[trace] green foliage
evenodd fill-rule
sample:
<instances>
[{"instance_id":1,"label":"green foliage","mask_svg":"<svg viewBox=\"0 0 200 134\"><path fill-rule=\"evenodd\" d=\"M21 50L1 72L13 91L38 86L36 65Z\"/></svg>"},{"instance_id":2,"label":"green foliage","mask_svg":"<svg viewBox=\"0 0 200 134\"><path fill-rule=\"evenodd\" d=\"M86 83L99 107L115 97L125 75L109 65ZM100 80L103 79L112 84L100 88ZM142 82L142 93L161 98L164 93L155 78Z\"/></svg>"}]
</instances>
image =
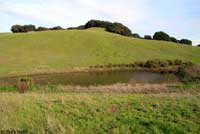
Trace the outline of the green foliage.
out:
<instances>
[{"instance_id":1,"label":"green foliage","mask_svg":"<svg viewBox=\"0 0 200 134\"><path fill-rule=\"evenodd\" d=\"M175 43L176 43L180 42L174 37L170 37L170 40Z\"/></svg>"},{"instance_id":2,"label":"green foliage","mask_svg":"<svg viewBox=\"0 0 200 134\"><path fill-rule=\"evenodd\" d=\"M150 60L145 63L145 67L152 68L156 68L160 67L160 63L159 60Z\"/></svg>"},{"instance_id":3,"label":"green foliage","mask_svg":"<svg viewBox=\"0 0 200 134\"><path fill-rule=\"evenodd\" d=\"M182 61L178 59L175 60L175 65L181 65L182 63Z\"/></svg>"},{"instance_id":4,"label":"green foliage","mask_svg":"<svg viewBox=\"0 0 200 134\"><path fill-rule=\"evenodd\" d=\"M131 36L132 33L130 29L122 24L120 23L116 23L118 22L113 23L106 21L95 20L91 20L85 24L85 29L86 29L94 27L99 27L104 28L109 32L110 32L123 35L127 36Z\"/></svg>"},{"instance_id":5,"label":"green foliage","mask_svg":"<svg viewBox=\"0 0 200 134\"><path fill-rule=\"evenodd\" d=\"M11 30L13 33L17 33L24 32L36 31L36 27L33 25L25 25L23 26L19 25L16 25L12 26Z\"/></svg>"},{"instance_id":6,"label":"green foliage","mask_svg":"<svg viewBox=\"0 0 200 134\"><path fill-rule=\"evenodd\" d=\"M27 32L36 31L40 31L55 30L63 30L65 29L60 26L52 27L53 28L39 27L37 28L33 25L25 25L23 26L19 25L15 25L11 27L11 31L14 33L20 33Z\"/></svg>"},{"instance_id":7,"label":"green foliage","mask_svg":"<svg viewBox=\"0 0 200 134\"><path fill-rule=\"evenodd\" d=\"M160 31L161 32L156 32L153 37L154 40L160 40L167 41L171 41L170 37L167 33Z\"/></svg>"},{"instance_id":8,"label":"green foliage","mask_svg":"<svg viewBox=\"0 0 200 134\"><path fill-rule=\"evenodd\" d=\"M112 25L114 25L110 22L106 21L95 20L92 20L88 21L85 25L85 29L92 28L92 27L96 27L107 28Z\"/></svg>"},{"instance_id":9,"label":"green foliage","mask_svg":"<svg viewBox=\"0 0 200 134\"><path fill-rule=\"evenodd\" d=\"M107 31L115 33L122 35L129 36L131 36L132 33L130 29L122 24L120 23L114 23L105 29L107 30Z\"/></svg>"},{"instance_id":10,"label":"green foliage","mask_svg":"<svg viewBox=\"0 0 200 134\"><path fill-rule=\"evenodd\" d=\"M145 62L141 63L142 62L138 62L140 63L139 65L137 61L135 64L137 66L151 68L156 68L165 67L180 66L191 66L192 64L191 62L179 60L178 59L174 60L166 60L156 59L152 59L154 60L149 60Z\"/></svg>"},{"instance_id":11,"label":"green foliage","mask_svg":"<svg viewBox=\"0 0 200 134\"><path fill-rule=\"evenodd\" d=\"M188 45L192 45L192 41L187 39L181 39L179 42L179 43Z\"/></svg>"},{"instance_id":12,"label":"green foliage","mask_svg":"<svg viewBox=\"0 0 200 134\"><path fill-rule=\"evenodd\" d=\"M22 31L22 27L21 29L22 26L18 25L15 25L11 27L11 31L14 33L18 33Z\"/></svg>"},{"instance_id":13,"label":"green foliage","mask_svg":"<svg viewBox=\"0 0 200 134\"><path fill-rule=\"evenodd\" d=\"M187 83L183 83L175 85L175 86L177 89L190 90L195 90L199 88L200 88L200 85L196 83L193 83L189 82Z\"/></svg>"},{"instance_id":14,"label":"green foliage","mask_svg":"<svg viewBox=\"0 0 200 134\"><path fill-rule=\"evenodd\" d=\"M38 26L37 31L45 31L50 30L48 28L44 27L39 27Z\"/></svg>"},{"instance_id":15,"label":"green foliage","mask_svg":"<svg viewBox=\"0 0 200 134\"><path fill-rule=\"evenodd\" d=\"M65 29L60 26L55 26L57 27L48 28L51 30L63 30Z\"/></svg>"},{"instance_id":16,"label":"green foliage","mask_svg":"<svg viewBox=\"0 0 200 134\"><path fill-rule=\"evenodd\" d=\"M66 29L68 30L84 30L85 29L85 25L81 25L77 27L70 27Z\"/></svg>"},{"instance_id":17,"label":"green foliage","mask_svg":"<svg viewBox=\"0 0 200 134\"><path fill-rule=\"evenodd\" d=\"M178 71L178 75L179 75L183 82L200 82L200 66L196 65L192 65L188 66L184 66L180 67Z\"/></svg>"},{"instance_id":18,"label":"green foliage","mask_svg":"<svg viewBox=\"0 0 200 134\"><path fill-rule=\"evenodd\" d=\"M17 91L17 87L15 86L11 86L8 85L4 86L0 86L0 92L10 92Z\"/></svg>"},{"instance_id":19,"label":"green foliage","mask_svg":"<svg viewBox=\"0 0 200 134\"><path fill-rule=\"evenodd\" d=\"M135 66L133 67L145 67L145 62L135 62L134 64Z\"/></svg>"},{"instance_id":20,"label":"green foliage","mask_svg":"<svg viewBox=\"0 0 200 134\"><path fill-rule=\"evenodd\" d=\"M139 34L135 33L134 32L131 36L135 38L141 38L141 36Z\"/></svg>"},{"instance_id":21,"label":"green foliage","mask_svg":"<svg viewBox=\"0 0 200 134\"><path fill-rule=\"evenodd\" d=\"M188 62L185 62L181 60L175 59L177 60L159 60L159 63L161 67L165 67L169 66L173 65L171 66L176 65L176 66L188 64Z\"/></svg>"},{"instance_id":22,"label":"green foliage","mask_svg":"<svg viewBox=\"0 0 200 134\"><path fill-rule=\"evenodd\" d=\"M152 39L151 35L146 35L145 34L144 39L151 40L152 40Z\"/></svg>"},{"instance_id":23,"label":"green foliage","mask_svg":"<svg viewBox=\"0 0 200 134\"><path fill-rule=\"evenodd\" d=\"M81 25L77 27L70 27L66 29L69 30L82 30L95 27L104 28L109 32L110 32L126 36L137 38L141 38L139 34L135 33L132 34L131 30L129 28L122 24L117 22L113 23L108 21L94 20L89 20L85 25ZM22 26L18 25L14 25L13 27L12 25L11 31L14 33L26 32L33 31L38 31L55 30L63 30L65 29L60 26L50 28L40 27L37 28L33 25L26 25ZM167 33L160 31L161 32L156 32L153 37L154 40L173 41L172 42L178 43L178 42L182 44L192 45L192 41L187 39L183 39L179 41L174 37L170 37ZM145 35L144 38L145 39L151 40L153 38L149 35Z\"/></svg>"}]
</instances>

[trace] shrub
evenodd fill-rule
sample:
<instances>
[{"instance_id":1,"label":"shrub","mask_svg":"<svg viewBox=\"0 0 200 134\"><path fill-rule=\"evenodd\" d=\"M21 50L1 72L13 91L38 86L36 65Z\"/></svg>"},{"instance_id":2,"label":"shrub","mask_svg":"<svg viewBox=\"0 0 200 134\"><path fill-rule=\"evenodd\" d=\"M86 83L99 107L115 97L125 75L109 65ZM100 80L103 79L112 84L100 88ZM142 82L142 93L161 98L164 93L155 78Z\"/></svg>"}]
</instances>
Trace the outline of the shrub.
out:
<instances>
[{"instance_id":1,"label":"shrub","mask_svg":"<svg viewBox=\"0 0 200 134\"><path fill-rule=\"evenodd\" d=\"M152 40L152 39L151 35L146 35L145 34L144 39L151 40Z\"/></svg>"},{"instance_id":2,"label":"shrub","mask_svg":"<svg viewBox=\"0 0 200 134\"><path fill-rule=\"evenodd\" d=\"M167 60L169 66L171 66L175 65L175 61L173 60Z\"/></svg>"},{"instance_id":3,"label":"shrub","mask_svg":"<svg viewBox=\"0 0 200 134\"><path fill-rule=\"evenodd\" d=\"M181 65L182 63L182 61L178 59L177 58L174 62L175 65Z\"/></svg>"},{"instance_id":4,"label":"shrub","mask_svg":"<svg viewBox=\"0 0 200 134\"><path fill-rule=\"evenodd\" d=\"M85 25L85 29L86 29L94 27L99 27L106 28L110 26L111 24L112 26L112 23L107 21L93 20L88 21Z\"/></svg>"},{"instance_id":5,"label":"shrub","mask_svg":"<svg viewBox=\"0 0 200 134\"><path fill-rule=\"evenodd\" d=\"M135 62L135 67L145 67L145 62Z\"/></svg>"},{"instance_id":6,"label":"shrub","mask_svg":"<svg viewBox=\"0 0 200 134\"><path fill-rule=\"evenodd\" d=\"M145 67L150 68L155 68L160 67L159 62L160 64L159 60L150 60L145 63Z\"/></svg>"},{"instance_id":7,"label":"shrub","mask_svg":"<svg viewBox=\"0 0 200 134\"><path fill-rule=\"evenodd\" d=\"M131 37L137 38L141 38L139 34L135 33L131 35L133 36Z\"/></svg>"},{"instance_id":8,"label":"shrub","mask_svg":"<svg viewBox=\"0 0 200 134\"><path fill-rule=\"evenodd\" d=\"M106 30L110 32L116 33L122 35L129 36L133 35L132 34L131 30L127 27L120 23L113 23L113 24L107 27Z\"/></svg>"},{"instance_id":9,"label":"shrub","mask_svg":"<svg viewBox=\"0 0 200 134\"><path fill-rule=\"evenodd\" d=\"M76 27L68 27L67 30L76 30L78 28Z\"/></svg>"},{"instance_id":10,"label":"shrub","mask_svg":"<svg viewBox=\"0 0 200 134\"><path fill-rule=\"evenodd\" d=\"M77 27L78 30L82 30L85 29L85 25L81 25Z\"/></svg>"},{"instance_id":11,"label":"shrub","mask_svg":"<svg viewBox=\"0 0 200 134\"><path fill-rule=\"evenodd\" d=\"M39 27L36 29L37 28L33 25L25 25L23 26L19 25L15 25L11 27L11 31L14 33L26 32L35 31L39 31L54 30L63 30L65 29L59 26L54 27L50 28L43 27Z\"/></svg>"},{"instance_id":12,"label":"shrub","mask_svg":"<svg viewBox=\"0 0 200 134\"><path fill-rule=\"evenodd\" d=\"M159 63L160 67L168 67L169 66L169 62L166 60L160 60Z\"/></svg>"},{"instance_id":13,"label":"shrub","mask_svg":"<svg viewBox=\"0 0 200 134\"><path fill-rule=\"evenodd\" d=\"M60 26L58 26L50 28L50 30L63 30L65 29Z\"/></svg>"},{"instance_id":14,"label":"shrub","mask_svg":"<svg viewBox=\"0 0 200 134\"><path fill-rule=\"evenodd\" d=\"M163 60L156 59L152 60L149 60L145 63L145 67L149 68L153 68L166 67L177 65L192 65L192 63L190 62L183 62L180 60Z\"/></svg>"},{"instance_id":15,"label":"shrub","mask_svg":"<svg viewBox=\"0 0 200 134\"><path fill-rule=\"evenodd\" d=\"M33 25L24 25L23 28L24 28L24 32L36 31L36 27Z\"/></svg>"},{"instance_id":16,"label":"shrub","mask_svg":"<svg viewBox=\"0 0 200 134\"><path fill-rule=\"evenodd\" d=\"M39 27L38 26L37 31L45 31L50 30L48 28L44 27Z\"/></svg>"},{"instance_id":17,"label":"shrub","mask_svg":"<svg viewBox=\"0 0 200 134\"><path fill-rule=\"evenodd\" d=\"M193 66L185 66L179 67L178 71L177 73L179 77L180 77L182 81L187 82L200 82L200 66L196 65L191 65Z\"/></svg>"},{"instance_id":18,"label":"shrub","mask_svg":"<svg viewBox=\"0 0 200 134\"><path fill-rule=\"evenodd\" d=\"M11 30L13 33L17 33L21 32L21 26L19 25L13 25L11 28Z\"/></svg>"},{"instance_id":19,"label":"shrub","mask_svg":"<svg viewBox=\"0 0 200 134\"><path fill-rule=\"evenodd\" d=\"M66 29L68 30L84 30L85 29L85 25L81 25L77 27L70 27Z\"/></svg>"},{"instance_id":20,"label":"shrub","mask_svg":"<svg viewBox=\"0 0 200 134\"><path fill-rule=\"evenodd\" d=\"M200 47L200 43L199 45L196 46Z\"/></svg>"},{"instance_id":21,"label":"shrub","mask_svg":"<svg viewBox=\"0 0 200 134\"><path fill-rule=\"evenodd\" d=\"M131 36L132 33L130 29L122 24L120 23L113 23L106 21L95 20L91 20L86 23L84 28L86 29L94 27L99 27L104 28L109 32L111 32L127 36Z\"/></svg>"},{"instance_id":22,"label":"shrub","mask_svg":"<svg viewBox=\"0 0 200 134\"><path fill-rule=\"evenodd\" d=\"M32 88L33 84L33 82L32 78L26 77L22 77L24 78L19 78L18 81L18 85L17 86L20 93L24 93Z\"/></svg>"},{"instance_id":23,"label":"shrub","mask_svg":"<svg viewBox=\"0 0 200 134\"><path fill-rule=\"evenodd\" d=\"M15 25L11 27L11 31L14 33L26 32L35 31L36 31L36 27L33 25L25 25L23 26L19 25Z\"/></svg>"},{"instance_id":24,"label":"shrub","mask_svg":"<svg viewBox=\"0 0 200 134\"><path fill-rule=\"evenodd\" d=\"M186 66L193 66L193 63L189 61L182 63Z\"/></svg>"},{"instance_id":25,"label":"shrub","mask_svg":"<svg viewBox=\"0 0 200 134\"><path fill-rule=\"evenodd\" d=\"M160 40L167 41L171 41L170 38L170 37L167 33L160 31L161 32L156 32L153 37L154 40Z\"/></svg>"},{"instance_id":26,"label":"shrub","mask_svg":"<svg viewBox=\"0 0 200 134\"><path fill-rule=\"evenodd\" d=\"M174 37L170 37L170 40L173 42L178 43L178 40Z\"/></svg>"},{"instance_id":27,"label":"shrub","mask_svg":"<svg viewBox=\"0 0 200 134\"><path fill-rule=\"evenodd\" d=\"M181 39L179 42L179 43L188 45L192 45L192 41L187 39Z\"/></svg>"}]
</instances>

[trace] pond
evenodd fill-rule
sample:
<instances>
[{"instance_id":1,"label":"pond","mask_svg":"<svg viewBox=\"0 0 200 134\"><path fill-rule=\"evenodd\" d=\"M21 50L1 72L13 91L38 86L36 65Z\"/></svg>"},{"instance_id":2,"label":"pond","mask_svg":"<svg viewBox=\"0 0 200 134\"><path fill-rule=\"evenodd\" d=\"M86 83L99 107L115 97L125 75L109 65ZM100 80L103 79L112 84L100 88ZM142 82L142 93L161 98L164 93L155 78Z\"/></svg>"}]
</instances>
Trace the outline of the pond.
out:
<instances>
[{"instance_id":1,"label":"pond","mask_svg":"<svg viewBox=\"0 0 200 134\"><path fill-rule=\"evenodd\" d=\"M159 73L155 73L144 71L138 71L122 70L124 71L119 71L99 72L92 72L66 73L50 74L36 75L32 75L26 76L32 78L35 84L40 85L48 85L46 84L55 85L73 85L77 86L77 85L81 86L100 85L110 85L118 83L125 83L129 84L142 83L170 83L178 81L178 77L176 77L176 75L172 73L165 73L163 74ZM5 78L0 78L0 84L3 85L15 85L20 77L9 77Z\"/></svg>"}]
</instances>

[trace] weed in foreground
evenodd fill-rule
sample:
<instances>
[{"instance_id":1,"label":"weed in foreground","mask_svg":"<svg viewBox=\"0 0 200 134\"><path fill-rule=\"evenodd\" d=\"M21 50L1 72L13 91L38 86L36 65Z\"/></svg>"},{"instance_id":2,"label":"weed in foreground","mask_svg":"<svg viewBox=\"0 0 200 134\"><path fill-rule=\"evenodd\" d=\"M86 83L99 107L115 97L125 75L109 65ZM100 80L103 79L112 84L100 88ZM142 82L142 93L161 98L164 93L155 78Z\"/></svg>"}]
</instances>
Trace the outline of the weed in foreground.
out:
<instances>
[{"instance_id":1,"label":"weed in foreground","mask_svg":"<svg viewBox=\"0 0 200 134\"><path fill-rule=\"evenodd\" d=\"M33 79L29 77L22 77L24 78L20 78L19 77L17 86L20 93L24 93L32 88L33 84Z\"/></svg>"}]
</instances>

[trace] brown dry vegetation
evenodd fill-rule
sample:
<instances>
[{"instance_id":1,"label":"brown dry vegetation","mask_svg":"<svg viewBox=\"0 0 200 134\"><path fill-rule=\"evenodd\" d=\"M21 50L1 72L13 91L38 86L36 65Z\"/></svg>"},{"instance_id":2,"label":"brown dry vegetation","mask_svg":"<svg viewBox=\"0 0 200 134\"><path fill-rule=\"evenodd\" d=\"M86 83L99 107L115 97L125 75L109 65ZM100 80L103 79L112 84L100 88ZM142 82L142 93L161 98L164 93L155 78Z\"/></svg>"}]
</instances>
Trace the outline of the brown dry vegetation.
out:
<instances>
[{"instance_id":1,"label":"brown dry vegetation","mask_svg":"<svg viewBox=\"0 0 200 134\"><path fill-rule=\"evenodd\" d=\"M119 83L118 84L99 86L91 86L87 87L75 86L63 86L51 87L45 86L47 87L42 87L43 90L36 90L39 92L65 92L84 93L149 93L147 94L156 93L162 93L181 92L189 92L194 89L195 92L199 92L200 90L200 84L195 84L195 87L190 85L182 85L181 83L167 84L123 84Z\"/></svg>"}]
</instances>

